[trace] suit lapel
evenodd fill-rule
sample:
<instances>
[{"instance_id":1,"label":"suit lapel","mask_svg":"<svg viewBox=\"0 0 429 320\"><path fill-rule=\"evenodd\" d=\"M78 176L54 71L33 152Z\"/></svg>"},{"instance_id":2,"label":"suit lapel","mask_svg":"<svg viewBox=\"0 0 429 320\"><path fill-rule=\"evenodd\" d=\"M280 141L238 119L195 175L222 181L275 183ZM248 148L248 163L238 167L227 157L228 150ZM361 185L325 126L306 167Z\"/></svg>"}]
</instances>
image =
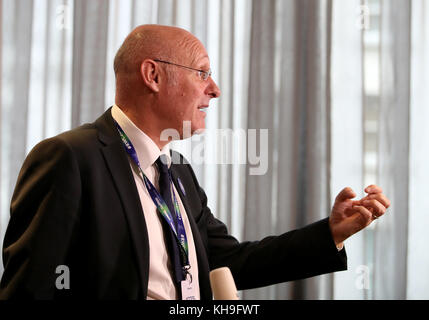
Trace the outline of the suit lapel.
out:
<instances>
[{"instance_id":1,"label":"suit lapel","mask_svg":"<svg viewBox=\"0 0 429 320\"><path fill-rule=\"evenodd\" d=\"M105 145L101 150L111 174L122 202L135 252L140 276L143 298L145 299L147 294L149 271L149 246L147 228L140 199L138 193L127 156L122 143L116 131L110 109L95 122L99 130L99 138Z\"/></svg>"}]
</instances>

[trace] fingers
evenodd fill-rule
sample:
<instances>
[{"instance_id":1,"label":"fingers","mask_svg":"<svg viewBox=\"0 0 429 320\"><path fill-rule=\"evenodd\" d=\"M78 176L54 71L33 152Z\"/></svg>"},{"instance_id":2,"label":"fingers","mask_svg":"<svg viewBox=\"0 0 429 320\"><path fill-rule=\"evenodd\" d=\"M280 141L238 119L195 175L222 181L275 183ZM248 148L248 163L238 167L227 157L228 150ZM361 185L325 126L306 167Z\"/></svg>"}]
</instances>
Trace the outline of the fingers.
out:
<instances>
[{"instance_id":1,"label":"fingers","mask_svg":"<svg viewBox=\"0 0 429 320\"><path fill-rule=\"evenodd\" d=\"M344 201L348 199L352 199L352 198L356 197L356 195L354 191L349 187L346 187L338 194L335 200L336 202L340 202Z\"/></svg>"},{"instance_id":2,"label":"fingers","mask_svg":"<svg viewBox=\"0 0 429 320\"><path fill-rule=\"evenodd\" d=\"M352 206L355 206L362 205L362 201L366 199L364 198L360 200L356 200L352 201Z\"/></svg>"},{"instance_id":3,"label":"fingers","mask_svg":"<svg viewBox=\"0 0 429 320\"><path fill-rule=\"evenodd\" d=\"M363 206L362 201L363 200L353 200L349 205L349 206L345 208L344 213L347 217L352 215L355 214L355 210L353 210L354 207L359 206Z\"/></svg>"},{"instance_id":4,"label":"fingers","mask_svg":"<svg viewBox=\"0 0 429 320\"><path fill-rule=\"evenodd\" d=\"M353 219L351 220L350 220L354 226L352 225L352 229L354 229L354 232L358 232L360 230L364 228L377 218L373 216L373 214L366 208L362 206L354 206L353 208L349 208L346 210L349 217L348 219Z\"/></svg>"},{"instance_id":5,"label":"fingers","mask_svg":"<svg viewBox=\"0 0 429 320\"><path fill-rule=\"evenodd\" d=\"M383 215L386 211L386 207L381 203L377 200L373 199L369 200L366 200L362 201L362 204L368 209L372 212L373 216L374 220L375 219Z\"/></svg>"},{"instance_id":6,"label":"fingers","mask_svg":"<svg viewBox=\"0 0 429 320\"><path fill-rule=\"evenodd\" d=\"M370 194L361 200L364 200L361 202L368 200L376 200L379 202L386 208L390 207L390 203L391 204L389 200L385 195L381 193L376 193L378 194Z\"/></svg>"},{"instance_id":7,"label":"fingers","mask_svg":"<svg viewBox=\"0 0 429 320\"><path fill-rule=\"evenodd\" d=\"M348 187L343 189L336 197L335 204L331 214L333 218L331 229L333 232L334 238L341 242L345 240L345 239L368 226L372 221L385 214L387 209L390 205L390 200L381 192L383 192L381 188L375 185L370 185L364 189L367 194L368 195L359 200L350 200L356 196L356 195L351 188Z\"/></svg>"},{"instance_id":8,"label":"fingers","mask_svg":"<svg viewBox=\"0 0 429 320\"><path fill-rule=\"evenodd\" d=\"M369 186L365 188L365 192L369 194L364 198L361 200L372 200L372 199L376 200L382 204L386 209L390 206L390 202L388 198L384 195L382 190L379 186L375 185L369 185Z\"/></svg>"},{"instance_id":9,"label":"fingers","mask_svg":"<svg viewBox=\"0 0 429 320\"><path fill-rule=\"evenodd\" d=\"M335 242L338 243L342 242L354 234L358 232L366 227L374 220L373 215L368 209L363 206L354 206L345 209L346 217L342 219L335 221L333 218L331 226L330 224L333 237Z\"/></svg>"},{"instance_id":10,"label":"fingers","mask_svg":"<svg viewBox=\"0 0 429 320\"><path fill-rule=\"evenodd\" d=\"M347 234L347 238L348 237L363 229L369 225L375 219L370 211L366 208L362 206L353 206L355 207L346 209L348 217L343 221L339 227L344 229L344 234Z\"/></svg>"},{"instance_id":11,"label":"fingers","mask_svg":"<svg viewBox=\"0 0 429 320\"><path fill-rule=\"evenodd\" d=\"M364 189L365 192L369 194L374 194L381 193L383 192L381 188L379 186L375 185L370 185Z\"/></svg>"}]
</instances>

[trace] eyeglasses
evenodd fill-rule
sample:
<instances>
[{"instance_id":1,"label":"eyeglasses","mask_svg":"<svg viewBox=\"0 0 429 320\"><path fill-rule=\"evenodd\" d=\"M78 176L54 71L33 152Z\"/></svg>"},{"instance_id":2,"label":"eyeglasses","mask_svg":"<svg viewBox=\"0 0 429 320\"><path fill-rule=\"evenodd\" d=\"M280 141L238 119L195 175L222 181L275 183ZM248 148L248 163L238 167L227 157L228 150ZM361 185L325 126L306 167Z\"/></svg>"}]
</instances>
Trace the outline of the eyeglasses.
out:
<instances>
[{"instance_id":1,"label":"eyeglasses","mask_svg":"<svg viewBox=\"0 0 429 320\"><path fill-rule=\"evenodd\" d=\"M198 73L198 74L202 80L207 80L212 74L211 68L207 71L202 70L189 67L177 64L170 62L157 59L154 59L154 62L155 61L172 65L195 71L199 72Z\"/></svg>"}]
</instances>

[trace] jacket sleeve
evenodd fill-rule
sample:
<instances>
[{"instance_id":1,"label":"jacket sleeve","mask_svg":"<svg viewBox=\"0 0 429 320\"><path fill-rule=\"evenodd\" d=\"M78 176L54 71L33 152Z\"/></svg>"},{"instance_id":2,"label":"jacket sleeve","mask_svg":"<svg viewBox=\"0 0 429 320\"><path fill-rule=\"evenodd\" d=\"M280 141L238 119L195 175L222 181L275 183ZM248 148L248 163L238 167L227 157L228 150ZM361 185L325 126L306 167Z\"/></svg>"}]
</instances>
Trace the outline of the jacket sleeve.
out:
<instances>
[{"instance_id":1,"label":"jacket sleeve","mask_svg":"<svg viewBox=\"0 0 429 320\"><path fill-rule=\"evenodd\" d=\"M338 251L333 240L327 218L298 229L287 232L278 236L269 236L259 241L250 241L240 242L228 233L226 225L214 217L207 205L207 198L204 191L199 185L193 173L194 181L198 187L202 208L202 212L198 222L199 227L204 225L210 269L226 266L230 268L239 290L255 288L282 282L296 280L347 269L347 259L345 249Z\"/></svg>"},{"instance_id":2,"label":"jacket sleeve","mask_svg":"<svg viewBox=\"0 0 429 320\"><path fill-rule=\"evenodd\" d=\"M55 295L57 274L55 268L64 264L68 249L72 242L73 234L78 222L79 205L81 196L81 180L76 159L68 143L57 137L40 142L28 155L19 174L11 204L11 214L3 245L3 258L5 270L0 283L0 299L52 299Z\"/></svg>"}]
</instances>

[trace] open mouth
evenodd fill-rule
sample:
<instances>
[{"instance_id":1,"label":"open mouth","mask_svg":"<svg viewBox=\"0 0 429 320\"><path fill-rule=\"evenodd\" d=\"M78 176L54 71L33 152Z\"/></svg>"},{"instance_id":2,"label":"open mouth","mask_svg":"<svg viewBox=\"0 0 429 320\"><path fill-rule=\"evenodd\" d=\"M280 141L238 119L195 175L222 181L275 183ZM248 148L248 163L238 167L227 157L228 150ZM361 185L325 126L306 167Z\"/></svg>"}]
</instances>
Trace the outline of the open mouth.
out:
<instances>
[{"instance_id":1,"label":"open mouth","mask_svg":"<svg viewBox=\"0 0 429 320\"><path fill-rule=\"evenodd\" d=\"M204 106L200 106L199 105L198 110L204 113L205 114L208 107L208 105L202 105Z\"/></svg>"}]
</instances>

